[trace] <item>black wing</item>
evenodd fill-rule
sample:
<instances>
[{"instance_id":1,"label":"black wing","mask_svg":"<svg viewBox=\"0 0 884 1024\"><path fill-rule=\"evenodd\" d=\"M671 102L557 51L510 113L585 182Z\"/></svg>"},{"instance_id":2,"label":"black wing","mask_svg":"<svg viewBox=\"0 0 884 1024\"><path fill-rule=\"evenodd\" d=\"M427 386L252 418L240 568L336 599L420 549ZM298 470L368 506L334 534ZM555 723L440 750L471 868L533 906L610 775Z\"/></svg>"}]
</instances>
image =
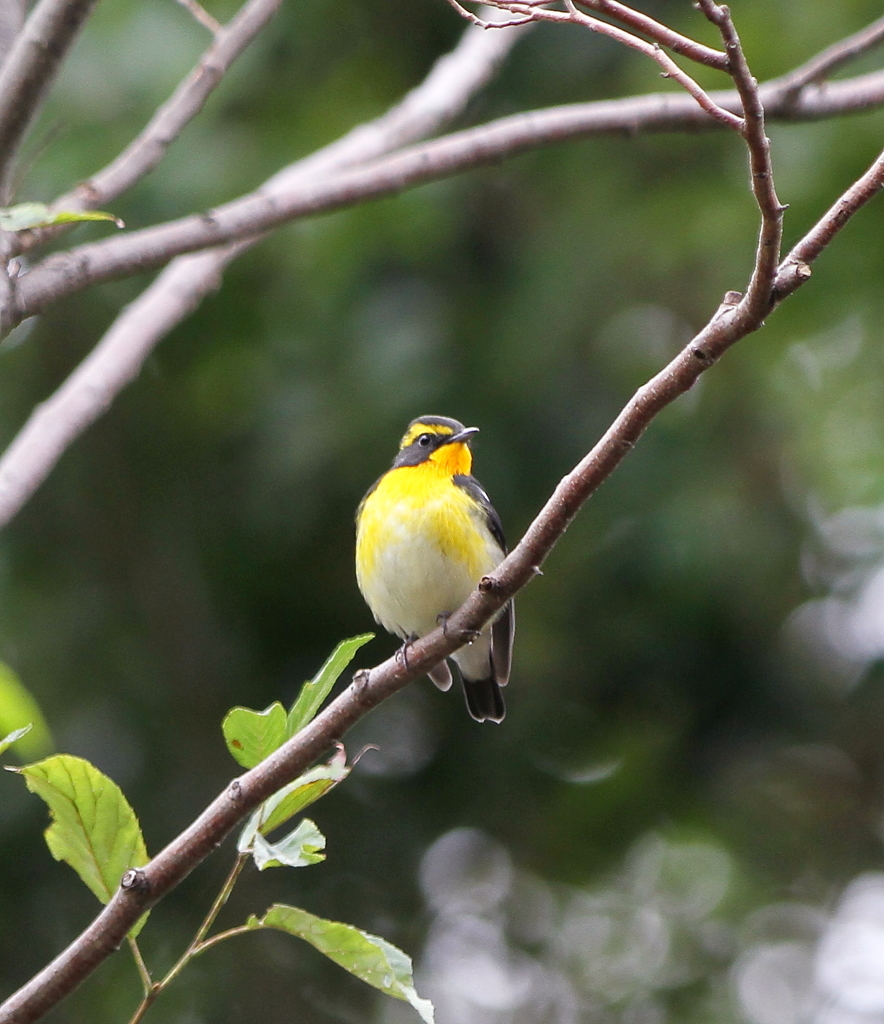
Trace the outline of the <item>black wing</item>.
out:
<instances>
[{"instance_id":1,"label":"black wing","mask_svg":"<svg viewBox=\"0 0 884 1024\"><path fill-rule=\"evenodd\" d=\"M482 509L486 524L494 539L506 555L508 549L505 540L501 521L486 492L475 478L469 475L454 475L452 480L455 485L463 489Z\"/></svg>"}]
</instances>

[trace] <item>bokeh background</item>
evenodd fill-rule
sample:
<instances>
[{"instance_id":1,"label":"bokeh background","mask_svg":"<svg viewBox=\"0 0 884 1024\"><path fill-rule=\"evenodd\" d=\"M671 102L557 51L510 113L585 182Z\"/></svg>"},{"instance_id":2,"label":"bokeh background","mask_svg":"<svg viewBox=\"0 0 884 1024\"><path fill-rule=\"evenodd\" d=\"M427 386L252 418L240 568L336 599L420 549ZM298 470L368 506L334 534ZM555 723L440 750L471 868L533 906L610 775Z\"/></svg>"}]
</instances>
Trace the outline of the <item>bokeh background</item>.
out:
<instances>
[{"instance_id":1,"label":"bokeh background","mask_svg":"<svg viewBox=\"0 0 884 1024\"><path fill-rule=\"evenodd\" d=\"M499 728L470 722L459 698L418 682L363 721L347 745L375 744L348 782L312 809L328 840L328 861L305 870L246 873L220 923L231 925L279 900L380 933L415 956L420 991L436 1000L439 1024L692 1024L881 1024L884 1004L884 204L865 209L818 262L812 281L662 417L576 520L518 606L518 634L507 721ZM124 787L154 852L184 827L236 772L218 728L227 708L291 700L338 640L371 628L352 573L353 511L413 415L440 412L479 426L475 468L516 539L559 479L596 440L625 401L712 313L725 290L745 285L757 232L743 149L732 136L600 138L561 146L280 231L231 268L220 291L160 346L137 381L74 447L0 540L0 652L42 705L60 750L87 757ZM224 201L396 101L464 29L444 0L301 2L287 4L153 175L112 207L132 228ZM34 134L20 199L50 199L115 155L191 65L207 36L176 3L121 0L98 7ZM243 937L200 958L148 1015L149 1022L401 1022L418 1019L282 934ZM47 811L12 774L0 776L0 993L22 984L93 917L94 900L67 867L53 862L41 838ZM668 88L652 64L586 32L544 26L525 39L462 124L529 108ZM62 381L145 280L108 284L56 306L0 348L0 438L8 442L32 407ZM881 149L884 112L816 124L770 127L788 243L796 239ZM758 78L779 75L882 12L875 0L733 0L738 27ZM151 967L166 968L187 943L230 865L230 843L157 909L141 940ZM139 998L135 969L122 951L47 1021L126 1021ZM669 0L642 7L713 43L714 36L688 2ZM356 660L371 665L395 648L381 635ZM880 52L853 69L880 67ZM233 5L208 2L222 19Z\"/></svg>"}]
</instances>

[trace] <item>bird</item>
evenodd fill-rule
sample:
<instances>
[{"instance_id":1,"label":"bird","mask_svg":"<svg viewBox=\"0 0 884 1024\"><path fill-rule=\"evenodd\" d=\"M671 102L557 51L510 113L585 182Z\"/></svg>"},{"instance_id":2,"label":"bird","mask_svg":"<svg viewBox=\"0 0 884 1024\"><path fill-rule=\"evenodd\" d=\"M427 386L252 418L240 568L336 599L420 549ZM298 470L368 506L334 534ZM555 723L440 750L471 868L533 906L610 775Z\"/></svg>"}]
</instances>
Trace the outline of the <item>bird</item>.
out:
<instances>
[{"instance_id":1,"label":"bird","mask_svg":"<svg viewBox=\"0 0 884 1024\"><path fill-rule=\"evenodd\" d=\"M358 586L376 621L403 641L406 658L408 644L432 631L460 607L483 577L495 569L507 553L501 521L484 490L472 474L471 442L478 430L446 416L424 415L410 421L390 469L373 484L359 505L356 517L356 572ZM502 722L506 711L502 690L510 676L515 619L511 600L471 643L451 655L460 676L469 714L477 721ZM452 673L445 660L428 673L438 688L446 692L452 685Z\"/></svg>"}]
</instances>

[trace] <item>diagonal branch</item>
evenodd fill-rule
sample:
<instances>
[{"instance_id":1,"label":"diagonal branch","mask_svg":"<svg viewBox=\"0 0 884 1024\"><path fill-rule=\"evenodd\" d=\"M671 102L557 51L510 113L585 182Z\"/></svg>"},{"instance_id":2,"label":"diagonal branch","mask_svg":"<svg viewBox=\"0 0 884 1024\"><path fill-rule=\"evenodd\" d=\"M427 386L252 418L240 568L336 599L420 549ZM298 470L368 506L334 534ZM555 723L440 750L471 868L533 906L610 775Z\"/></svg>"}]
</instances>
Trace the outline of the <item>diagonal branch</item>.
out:
<instances>
[{"instance_id":1,"label":"diagonal branch","mask_svg":"<svg viewBox=\"0 0 884 1024\"><path fill-rule=\"evenodd\" d=\"M689 388L729 347L762 325L762 319L738 314L737 297L729 294L711 321L664 369L639 389L595 447L561 481L513 551L489 577L484 578L465 604L440 627L410 646L407 662L395 655L370 671L357 673L351 685L304 729L267 759L232 782L199 817L145 867L128 873L116 894L86 930L46 968L0 1006L0 1024L30 1024L52 1008L110 956L142 914L179 883L268 796L298 776L369 711L469 641L513 595L531 581L577 512L635 445L655 416ZM834 236L883 183L884 154L870 170L873 179L868 187L851 187L837 203L837 214L829 217L826 234ZM810 259L821 250L813 232L796 247Z\"/></svg>"},{"instance_id":2,"label":"diagonal branch","mask_svg":"<svg viewBox=\"0 0 884 1024\"><path fill-rule=\"evenodd\" d=\"M796 93L807 85L820 81L848 63L884 42L884 15L861 30L826 48L799 68L776 81L792 93Z\"/></svg>"},{"instance_id":3,"label":"diagonal branch","mask_svg":"<svg viewBox=\"0 0 884 1024\"><path fill-rule=\"evenodd\" d=\"M217 285L224 267L258 240L254 238L175 260L132 306L123 312L84 366L34 412L0 461L0 525L8 523L41 484L67 446L101 415L118 392L139 372L140 360ZM383 117L357 128L330 146L280 172L263 187L275 190L301 188L306 180L378 155L413 138L428 134L457 114L466 98L486 80L516 37L509 33L467 32L458 50L439 60L423 84ZM477 149L471 140L478 131L485 136L481 160L495 160L538 145L596 134L616 132L699 130L713 125L687 96L655 95L633 99L574 105L512 116L449 138L449 145L460 139ZM788 96L789 75L766 84L759 91L769 117L813 119L884 102L884 73L879 72L852 80L807 88L796 100ZM712 93L716 103L737 111L741 104L736 92ZM783 295L791 278L781 267L776 292ZM156 327L152 332L145 327L156 317Z\"/></svg>"},{"instance_id":4,"label":"diagonal branch","mask_svg":"<svg viewBox=\"0 0 884 1024\"><path fill-rule=\"evenodd\" d=\"M778 301L790 294L810 276L810 266L830 243L854 214L884 190L884 150L866 172L848 189L786 256L779 268L776 283L776 296Z\"/></svg>"},{"instance_id":5,"label":"diagonal branch","mask_svg":"<svg viewBox=\"0 0 884 1024\"><path fill-rule=\"evenodd\" d=\"M97 0L38 0L0 70L0 203L7 200L12 165L19 146L29 125L69 49Z\"/></svg>"},{"instance_id":6,"label":"diagonal branch","mask_svg":"<svg viewBox=\"0 0 884 1024\"><path fill-rule=\"evenodd\" d=\"M689 37L683 35L650 17L615 0L577 0L579 5L609 16L648 36L660 45L695 62L726 72L728 68L727 55L721 51L708 47Z\"/></svg>"}]
</instances>

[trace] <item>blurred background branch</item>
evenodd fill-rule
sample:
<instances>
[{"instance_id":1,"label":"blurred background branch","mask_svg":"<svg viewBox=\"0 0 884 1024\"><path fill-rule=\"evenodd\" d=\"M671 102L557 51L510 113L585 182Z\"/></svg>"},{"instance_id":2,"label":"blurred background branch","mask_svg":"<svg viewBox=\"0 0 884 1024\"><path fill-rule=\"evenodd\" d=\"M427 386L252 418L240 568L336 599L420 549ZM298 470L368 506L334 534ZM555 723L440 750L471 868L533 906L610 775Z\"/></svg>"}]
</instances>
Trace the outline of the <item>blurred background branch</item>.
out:
<instances>
[{"instance_id":1,"label":"blurred background branch","mask_svg":"<svg viewBox=\"0 0 884 1024\"><path fill-rule=\"evenodd\" d=\"M0 202L8 202L11 197L11 182L16 154L26 132L68 52L95 5L96 0L38 0L7 52L0 69ZM17 7L13 4L13 22L17 14Z\"/></svg>"}]
</instances>

